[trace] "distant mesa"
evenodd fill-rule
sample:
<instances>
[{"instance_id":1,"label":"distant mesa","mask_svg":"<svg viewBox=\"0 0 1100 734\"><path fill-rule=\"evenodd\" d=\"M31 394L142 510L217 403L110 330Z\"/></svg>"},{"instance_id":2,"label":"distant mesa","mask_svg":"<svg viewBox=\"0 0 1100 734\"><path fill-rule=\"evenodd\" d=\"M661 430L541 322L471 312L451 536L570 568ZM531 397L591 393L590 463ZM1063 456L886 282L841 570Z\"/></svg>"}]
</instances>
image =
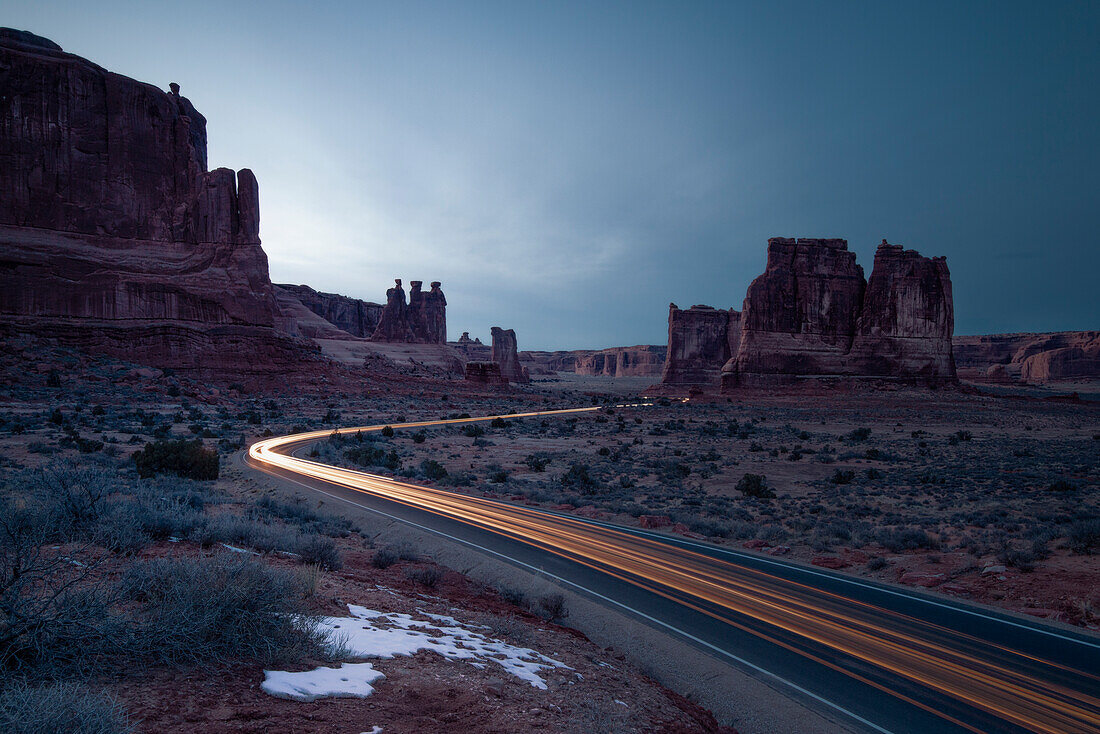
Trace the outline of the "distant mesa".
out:
<instances>
[{"instance_id":1,"label":"distant mesa","mask_svg":"<svg viewBox=\"0 0 1100 734\"><path fill-rule=\"evenodd\" d=\"M669 319L669 349L661 381L668 384L720 384L724 388L786 384L811 377L869 377L939 384L957 379L951 344L954 317L950 277L944 257L926 258L918 253L883 241L877 251L871 279L867 282L845 240L770 238L766 271L750 284L741 312L697 306L682 311L671 303Z\"/></svg>"},{"instance_id":2,"label":"distant mesa","mask_svg":"<svg viewBox=\"0 0 1100 734\"><path fill-rule=\"evenodd\" d=\"M1072 332L1000 334L977 336L957 336L953 338L954 353L960 376L971 380L996 383L1042 383L1100 378L1100 331L1077 331Z\"/></svg>"}]
</instances>

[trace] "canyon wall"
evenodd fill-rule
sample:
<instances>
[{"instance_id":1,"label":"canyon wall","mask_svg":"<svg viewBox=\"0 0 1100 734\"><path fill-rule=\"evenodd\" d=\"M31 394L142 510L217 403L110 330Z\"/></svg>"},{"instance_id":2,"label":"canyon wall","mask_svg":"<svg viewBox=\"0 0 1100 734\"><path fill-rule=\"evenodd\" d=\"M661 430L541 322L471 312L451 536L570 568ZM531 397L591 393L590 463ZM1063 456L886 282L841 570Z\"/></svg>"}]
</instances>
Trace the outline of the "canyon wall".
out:
<instances>
[{"instance_id":1,"label":"canyon wall","mask_svg":"<svg viewBox=\"0 0 1100 734\"><path fill-rule=\"evenodd\" d=\"M258 185L251 170L207 169L206 120L172 83L170 92L110 72L37 36L0 28L0 333L33 333L140 362L186 369L236 368L248 371L278 370L302 356L305 344L275 332L280 313L269 278L267 259L260 245Z\"/></svg>"},{"instance_id":2,"label":"canyon wall","mask_svg":"<svg viewBox=\"0 0 1100 734\"><path fill-rule=\"evenodd\" d=\"M667 350L664 346L639 345L628 347L615 347L588 353L579 353L574 357L573 372L583 375L618 377L643 376L656 376L661 374Z\"/></svg>"},{"instance_id":3,"label":"canyon wall","mask_svg":"<svg viewBox=\"0 0 1100 734\"><path fill-rule=\"evenodd\" d=\"M672 302L669 307L668 328L668 343L661 378L662 382L668 384L706 384L718 382L722 367L732 355L731 346L740 339L742 314L732 309L724 310L702 305L695 305L688 309L680 309Z\"/></svg>"},{"instance_id":4,"label":"canyon wall","mask_svg":"<svg viewBox=\"0 0 1100 734\"><path fill-rule=\"evenodd\" d=\"M1085 379L1100 379L1100 331L1080 331L1076 332L1030 333L953 337L954 353L960 376L968 379L993 382L1026 382L1033 383Z\"/></svg>"},{"instance_id":5,"label":"canyon wall","mask_svg":"<svg viewBox=\"0 0 1100 734\"><path fill-rule=\"evenodd\" d=\"M305 285L276 284L275 289L286 292L315 314L344 332L360 338L371 338L380 321L383 309L383 305L333 293L319 292Z\"/></svg>"}]
</instances>

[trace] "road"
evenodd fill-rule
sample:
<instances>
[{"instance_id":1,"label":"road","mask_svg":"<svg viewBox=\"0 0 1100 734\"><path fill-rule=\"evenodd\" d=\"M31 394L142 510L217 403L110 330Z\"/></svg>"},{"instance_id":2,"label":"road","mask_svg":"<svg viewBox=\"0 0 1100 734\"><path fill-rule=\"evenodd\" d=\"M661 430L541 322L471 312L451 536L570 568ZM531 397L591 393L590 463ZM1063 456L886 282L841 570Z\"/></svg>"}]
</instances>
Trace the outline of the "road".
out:
<instances>
[{"instance_id":1,"label":"road","mask_svg":"<svg viewBox=\"0 0 1100 734\"><path fill-rule=\"evenodd\" d=\"M261 440L250 447L247 461L253 467L475 547L551 577L733 663L859 730L886 732L1100 732L1100 642L1096 637L916 592L685 539L418 485L373 474L327 465L295 455L334 432L327 430ZM576 414L600 410L599 407L395 424L394 430L490 420ZM379 431L379 425L339 429L339 433Z\"/></svg>"}]
</instances>

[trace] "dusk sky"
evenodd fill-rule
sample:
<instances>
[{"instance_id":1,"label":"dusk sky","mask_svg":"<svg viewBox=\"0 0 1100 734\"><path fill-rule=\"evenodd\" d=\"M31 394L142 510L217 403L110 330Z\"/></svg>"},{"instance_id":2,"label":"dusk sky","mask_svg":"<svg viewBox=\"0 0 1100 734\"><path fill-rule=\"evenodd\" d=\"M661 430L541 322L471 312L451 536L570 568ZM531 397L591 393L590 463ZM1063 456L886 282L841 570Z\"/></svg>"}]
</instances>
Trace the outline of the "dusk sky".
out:
<instances>
[{"instance_id":1,"label":"dusk sky","mask_svg":"<svg viewBox=\"0 0 1100 734\"><path fill-rule=\"evenodd\" d=\"M174 80L208 120L210 165L254 169L261 188L261 232L273 279L382 302L394 278L444 281L451 339L466 331L485 340L493 324L516 329L521 349L587 348L665 342L668 302L740 308L747 284L763 271L769 236L846 237L869 276L876 244L884 238L931 255L946 255L954 286L957 334L1100 328L1100 2L417 3L62 2L10 0L1 6L0 24L38 33L106 68L166 88Z\"/></svg>"}]
</instances>

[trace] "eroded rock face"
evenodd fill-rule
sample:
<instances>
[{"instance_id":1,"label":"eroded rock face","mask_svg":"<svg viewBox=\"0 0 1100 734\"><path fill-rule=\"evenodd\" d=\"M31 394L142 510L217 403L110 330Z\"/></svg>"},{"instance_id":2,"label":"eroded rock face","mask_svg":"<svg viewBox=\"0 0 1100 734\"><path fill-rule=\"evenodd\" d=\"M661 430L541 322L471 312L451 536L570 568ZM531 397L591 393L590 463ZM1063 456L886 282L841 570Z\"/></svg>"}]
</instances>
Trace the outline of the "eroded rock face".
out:
<instances>
[{"instance_id":1,"label":"eroded rock face","mask_svg":"<svg viewBox=\"0 0 1100 734\"><path fill-rule=\"evenodd\" d=\"M847 358L861 311L865 283L862 269L843 239L805 239L773 238L768 241L768 258L765 272L750 284L743 306L741 338L730 373L739 375L741 380L767 375L799 375L844 374L849 371Z\"/></svg>"},{"instance_id":2,"label":"eroded rock face","mask_svg":"<svg viewBox=\"0 0 1100 734\"><path fill-rule=\"evenodd\" d=\"M484 384L506 384L508 381L501 375L501 366L495 362L476 362L472 361L465 364L465 380L472 382Z\"/></svg>"},{"instance_id":3,"label":"eroded rock face","mask_svg":"<svg viewBox=\"0 0 1100 734\"><path fill-rule=\"evenodd\" d=\"M630 347L615 347L588 353L578 352L575 358L573 371L577 374L599 376L619 377L636 376L655 376L661 374L667 350L664 346L639 345Z\"/></svg>"},{"instance_id":4,"label":"eroded rock face","mask_svg":"<svg viewBox=\"0 0 1100 734\"><path fill-rule=\"evenodd\" d=\"M857 374L941 378L953 378L956 373L952 352L952 334L954 321L951 279L944 257L927 258L914 251L884 242L877 249L872 273L865 293L863 306L851 352L853 367Z\"/></svg>"},{"instance_id":5,"label":"eroded rock face","mask_svg":"<svg viewBox=\"0 0 1100 734\"><path fill-rule=\"evenodd\" d=\"M319 292L305 285L276 284L276 289L287 292L315 314L344 332L362 338L371 338L380 321L383 309L383 305L332 293Z\"/></svg>"},{"instance_id":6,"label":"eroded rock face","mask_svg":"<svg viewBox=\"0 0 1100 734\"><path fill-rule=\"evenodd\" d=\"M679 309L673 302L669 307L668 332L668 344L661 379L665 384L717 384L722 367L731 356L730 345L739 339L742 314L732 309L727 310L717 309L704 305L695 305L688 309Z\"/></svg>"},{"instance_id":7,"label":"eroded rock face","mask_svg":"<svg viewBox=\"0 0 1100 734\"><path fill-rule=\"evenodd\" d=\"M0 312L6 331L63 334L67 344L106 351L125 358L180 368L283 369L274 359L294 352L294 344L274 331L279 314L269 279L267 258L260 246L258 188L251 171L207 170L206 121L173 83L171 92L112 73L31 34L0 29Z\"/></svg>"},{"instance_id":8,"label":"eroded rock face","mask_svg":"<svg viewBox=\"0 0 1100 734\"><path fill-rule=\"evenodd\" d=\"M493 362L499 364L501 374L506 381L516 383L529 383L529 376L526 369L522 367L518 358L518 349L515 331L511 329L506 330L493 326L491 330L492 339L491 356Z\"/></svg>"},{"instance_id":9,"label":"eroded rock face","mask_svg":"<svg viewBox=\"0 0 1100 734\"><path fill-rule=\"evenodd\" d=\"M433 282L428 293L422 291L422 281L412 281L409 301L406 305L405 294L400 279L396 279L394 288L387 290L387 302L382 311L378 325L371 336L374 341L389 342L446 344L446 301L439 282Z\"/></svg>"},{"instance_id":10,"label":"eroded rock face","mask_svg":"<svg viewBox=\"0 0 1100 734\"><path fill-rule=\"evenodd\" d=\"M952 357L953 305L950 278L944 258L925 258L915 251L883 242L877 251L871 279L868 284L845 239L770 239L766 272L751 283L744 303L741 336L737 349L722 370L722 387L780 384L804 377L833 376L896 378L938 382L955 380L955 365Z\"/></svg>"},{"instance_id":11,"label":"eroded rock face","mask_svg":"<svg viewBox=\"0 0 1100 734\"><path fill-rule=\"evenodd\" d=\"M974 336L958 336L953 339L955 359L961 376L968 379L992 382L1031 382L1038 383L1065 380L1100 378L1100 331L1004 334Z\"/></svg>"}]
</instances>

